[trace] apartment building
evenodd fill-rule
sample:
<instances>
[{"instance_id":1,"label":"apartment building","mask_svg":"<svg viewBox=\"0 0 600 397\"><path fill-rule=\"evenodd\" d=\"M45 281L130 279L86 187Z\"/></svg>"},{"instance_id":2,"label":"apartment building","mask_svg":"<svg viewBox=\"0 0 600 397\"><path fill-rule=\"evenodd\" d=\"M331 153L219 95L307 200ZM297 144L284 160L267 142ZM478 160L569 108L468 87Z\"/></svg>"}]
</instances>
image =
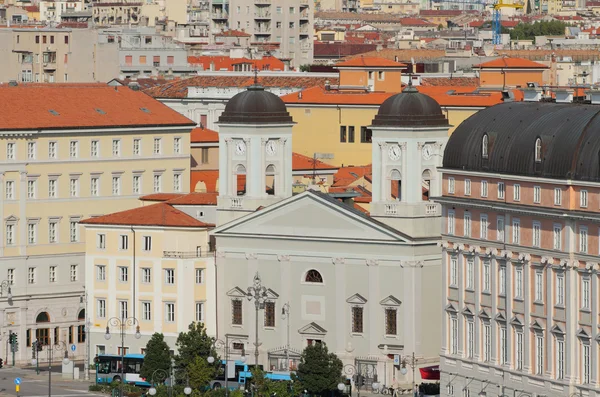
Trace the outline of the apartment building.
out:
<instances>
[{"instance_id":1,"label":"apartment building","mask_svg":"<svg viewBox=\"0 0 600 397\"><path fill-rule=\"evenodd\" d=\"M262 43L279 43L281 58L288 61L291 67L297 67L304 64L312 64L313 57L312 52L314 16L314 4L306 0L295 0L291 1L277 0L213 0L211 6L212 33L215 34L228 29L242 30L252 35L251 42Z\"/></svg>"},{"instance_id":2,"label":"apartment building","mask_svg":"<svg viewBox=\"0 0 600 397\"><path fill-rule=\"evenodd\" d=\"M86 338L82 328L86 317L82 309L85 273L85 234L80 232L78 221L136 206L140 195L155 192L187 192L189 185L189 133L193 125L189 120L142 93L123 87L110 87L105 85L51 84L1 85L0 94L5 109L0 116L0 207L3 223L0 229L0 279L2 283L0 303L0 331L4 339L9 332L17 332L21 347L17 355L17 362L28 362L31 356L30 345L35 338L47 342L60 340L69 343L83 342ZM82 346L75 351L76 357L82 357L84 350ZM6 356L5 343L0 348L0 356Z\"/></svg>"},{"instance_id":3,"label":"apartment building","mask_svg":"<svg viewBox=\"0 0 600 397\"><path fill-rule=\"evenodd\" d=\"M599 163L600 141L597 135L599 106L546 103L506 103L482 110L462 123L450 137L444 153L442 197L437 200L443 204L442 259L445 318L443 322L441 364L442 396L495 395L526 396L600 396L599 340L599 294L600 174Z\"/></svg>"},{"instance_id":4,"label":"apartment building","mask_svg":"<svg viewBox=\"0 0 600 397\"><path fill-rule=\"evenodd\" d=\"M85 10L87 7L83 0L43 0L39 2L40 16L40 21L49 22L60 23L62 15L75 12L79 12Z\"/></svg>"},{"instance_id":5,"label":"apartment building","mask_svg":"<svg viewBox=\"0 0 600 397\"><path fill-rule=\"evenodd\" d=\"M51 83L80 82L107 82L119 74L118 47L116 42L99 41L97 31L89 29L48 28L1 28L0 33L0 82L8 82L12 80L19 82L47 82Z\"/></svg>"}]
</instances>

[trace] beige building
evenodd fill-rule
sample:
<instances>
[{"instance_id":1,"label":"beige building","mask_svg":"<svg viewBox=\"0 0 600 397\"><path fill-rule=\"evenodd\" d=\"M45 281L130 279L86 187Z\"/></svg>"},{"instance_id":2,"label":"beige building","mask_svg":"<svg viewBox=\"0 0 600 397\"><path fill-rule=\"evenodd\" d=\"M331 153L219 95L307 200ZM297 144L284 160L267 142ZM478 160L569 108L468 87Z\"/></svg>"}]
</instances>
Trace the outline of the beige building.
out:
<instances>
[{"instance_id":1,"label":"beige building","mask_svg":"<svg viewBox=\"0 0 600 397\"><path fill-rule=\"evenodd\" d=\"M119 52L117 43L99 42L97 31L90 29L72 29L42 28L38 29L24 28L5 28L0 30L0 82L8 82L12 80L19 82L92 82L96 81L105 82L110 80L119 74Z\"/></svg>"},{"instance_id":2,"label":"beige building","mask_svg":"<svg viewBox=\"0 0 600 397\"><path fill-rule=\"evenodd\" d=\"M83 295L85 238L78 225L79 220L138 206L138 196L153 192L187 192L189 185L189 134L192 125L189 120L142 93L127 88L98 85L33 85L1 86L0 94L5 109L0 116L0 189L0 207L3 223L0 233L0 278L11 288L12 300L0 300L0 333L16 332L21 342L21 348L17 354L17 361L28 361L31 356L27 348L34 339L74 341L73 327L82 325L86 315L81 312L80 299ZM8 291L4 287L0 292L5 297ZM85 352L81 347L76 354L80 356Z\"/></svg>"},{"instance_id":3,"label":"beige building","mask_svg":"<svg viewBox=\"0 0 600 397\"><path fill-rule=\"evenodd\" d=\"M66 13L78 12L83 11L86 7L83 0L43 0L39 2L40 16L40 21L59 23L61 22L61 16Z\"/></svg>"}]
</instances>

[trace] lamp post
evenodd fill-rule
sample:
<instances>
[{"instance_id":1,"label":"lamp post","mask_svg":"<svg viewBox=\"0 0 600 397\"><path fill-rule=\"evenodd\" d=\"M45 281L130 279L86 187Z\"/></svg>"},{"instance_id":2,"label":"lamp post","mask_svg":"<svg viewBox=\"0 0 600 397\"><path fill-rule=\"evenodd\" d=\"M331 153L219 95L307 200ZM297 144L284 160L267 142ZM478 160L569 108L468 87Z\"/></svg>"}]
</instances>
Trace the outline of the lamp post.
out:
<instances>
[{"instance_id":1,"label":"lamp post","mask_svg":"<svg viewBox=\"0 0 600 397\"><path fill-rule=\"evenodd\" d=\"M255 365L258 367L259 350L258 352L259 345L258 332L259 327L258 323L259 315L259 310L264 308L264 306L267 296L267 291L266 287L262 286L262 282L258 272L254 276L253 286L247 288L247 297L248 301L254 300L255 306L255 353L254 351L255 359Z\"/></svg>"},{"instance_id":2,"label":"lamp post","mask_svg":"<svg viewBox=\"0 0 600 397\"><path fill-rule=\"evenodd\" d=\"M374 367L372 373L369 369L369 366L363 366L361 370L360 364L358 368L352 364L346 364L343 369L344 373L348 376L357 375L355 383L357 390L357 396L360 397L360 383L362 382L362 378L367 377L371 375L377 375ZM342 392L345 390L346 386L344 383L340 382L337 386L339 391ZM375 381L372 384L372 390L379 390L379 383Z\"/></svg>"},{"instance_id":3,"label":"lamp post","mask_svg":"<svg viewBox=\"0 0 600 397\"><path fill-rule=\"evenodd\" d=\"M8 300L12 300L12 293L11 288L12 282L11 282L7 280L3 280L0 284L0 296L4 297L4 293L5 289L7 291L7 295L6 296Z\"/></svg>"},{"instance_id":4,"label":"lamp post","mask_svg":"<svg viewBox=\"0 0 600 397\"><path fill-rule=\"evenodd\" d=\"M158 379L162 379L163 384L170 375L166 370L162 369L157 369L152 373L151 378L151 387L147 392L152 396L156 395L157 391L155 387L155 379L158 375ZM168 396L172 396L173 381L171 379L168 386ZM189 379L188 383L184 389L184 393L187 395L191 394L191 389L189 386Z\"/></svg>"},{"instance_id":5,"label":"lamp post","mask_svg":"<svg viewBox=\"0 0 600 397\"><path fill-rule=\"evenodd\" d=\"M36 365L36 373L38 376L40 372L39 367L39 352L42 348L42 346L38 340L36 340L32 342L32 365Z\"/></svg>"},{"instance_id":6,"label":"lamp post","mask_svg":"<svg viewBox=\"0 0 600 397\"><path fill-rule=\"evenodd\" d=\"M45 345L47 353L48 359L48 397L51 397L51 384L52 364L54 353L53 351L64 352L63 364L65 365L69 364L70 361L68 357L68 347L64 341L56 341L53 346L49 344ZM38 346L42 346L39 341L36 341L36 350ZM37 358L36 361L37 364Z\"/></svg>"},{"instance_id":7,"label":"lamp post","mask_svg":"<svg viewBox=\"0 0 600 397\"><path fill-rule=\"evenodd\" d=\"M123 318L113 317L108 320L106 328L105 339L109 341L111 337L110 330L110 326L116 327L120 327L121 345L121 360L119 396L122 397L123 395L124 371L124 348L125 336L127 327L135 326L136 331L135 338L140 340L141 336L139 322L135 317Z\"/></svg>"},{"instance_id":8,"label":"lamp post","mask_svg":"<svg viewBox=\"0 0 600 397\"><path fill-rule=\"evenodd\" d=\"M85 337L85 347L84 370L84 379L89 381L90 372L89 374L90 347L90 343L89 332L91 328L91 323L90 319L88 315L88 295L86 290L80 298L80 306L83 306L85 315L85 323L84 327Z\"/></svg>"},{"instance_id":9,"label":"lamp post","mask_svg":"<svg viewBox=\"0 0 600 397\"><path fill-rule=\"evenodd\" d=\"M289 302L286 302L282 307L282 319L286 319L287 321L287 340L285 352L286 354L286 363L287 368L288 372L290 369L290 361L289 357L290 343L290 306Z\"/></svg>"},{"instance_id":10,"label":"lamp post","mask_svg":"<svg viewBox=\"0 0 600 397\"><path fill-rule=\"evenodd\" d=\"M225 395L228 396L229 394L228 379L228 372L229 350L229 344L230 340L228 335L226 335L226 340L225 342L220 339L215 339L213 343L213 348L218 349L224 348L225 360L225 372L224 376L225 380ZM215 363L216 358L212 355L207 358L207 363L211 364ZM245 350L243 350L242 353L241 360L242 364L246 362ZM236 342L245 343L240 340L236 339L231 342Z\"/></svg>"},{"instance_id":11,"label":"lamp post","mask_svg":"<svg viewBox=\"0 0 600 397\"><path fill-rule=\"evenodd\" d=\"M414 351L411 356L410 361L406 361L406 357L403 357L400 371L402 375L406 375L408 371L407 366L406 368L407 365L411 367L412 371L412 385L413 397L415 394L415 370L418 363L418 361L415 357Z\"/></svg>"}]
</instances>

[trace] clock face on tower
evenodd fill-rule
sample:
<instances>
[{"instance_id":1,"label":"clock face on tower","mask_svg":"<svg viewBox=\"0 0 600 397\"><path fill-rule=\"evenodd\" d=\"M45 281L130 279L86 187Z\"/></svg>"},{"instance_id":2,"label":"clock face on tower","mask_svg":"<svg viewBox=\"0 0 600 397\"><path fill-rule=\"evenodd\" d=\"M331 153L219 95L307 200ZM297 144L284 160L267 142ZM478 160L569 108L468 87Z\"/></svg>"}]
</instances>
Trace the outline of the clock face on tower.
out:
<instances>
[{"instance_id":1,"label":"clock face on tower","mask_svg":"<svg viewBox=\"0 0 600 397\"><path fill-rule=\"evenodd\" d=\"M433 152L432 147L430 144L427 144L423 146L422 151L422 156L424 160L429 160L432 156Z\"/></svg>"},{"instance_id":2,"label":"clock face on tower","mask_svg":"<svg viewBox=\"0 0 600 397\"><path fill-rule=\"evenodd\" d=\"M246 145L244 141L242 140L237 140L236 143L235 148L236 154L241 155L243 155L246 151Z\"/></svg>"},{"instance_id":3,"label":"clock face on tower","mask_svg":"<svg viewBox=\"0 0 600 397\"><path fill-rule=\"evenodd\" d=\"M267 141L265 149L267 154L271 156L275 154L277 149L276 147L276 143L274 140L271 140Z\"/></svg>"},{"instance_id":4,"label":"clock face on tower","mask_svg":"<svg viewBox=\"0 0 600 397\"><path fill-rule=\"evenodd\" d=\"M395 145L390 146L388 150L388 155L391 160L396 161L400 159L401 154L401 150L399 146L394 144Z\"/></svg>"}]
</instances>

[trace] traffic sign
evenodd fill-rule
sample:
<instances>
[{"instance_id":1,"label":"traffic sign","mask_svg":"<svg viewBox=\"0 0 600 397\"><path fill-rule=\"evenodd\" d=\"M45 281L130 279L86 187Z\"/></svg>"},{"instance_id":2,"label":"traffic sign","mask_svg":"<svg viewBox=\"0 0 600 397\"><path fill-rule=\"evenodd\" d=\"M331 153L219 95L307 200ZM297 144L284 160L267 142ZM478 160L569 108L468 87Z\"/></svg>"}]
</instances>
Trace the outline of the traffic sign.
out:
<instances>
[{"instance_id":1,"label":"traffic sign","mask_svg":"<svg viewBox=\"0 0 600 397\"><path fill-rule=\"evenodd\" d=\"M15 386L16 385L20 385L21 383L21 378L18 377L14 379Z\"/></svg>"},{"instance_id":2,"label":"traffic sign","mask_svg":"<svg viewBox=\"0 0 600 397\"><path fill-rule=\"evenodd\" d=\"M76 345L74 344L72 344L70 348L71 350L71 351L75 352L76 350Z\"/></svg>"},{"instance_id":3,"label":"traffic sign","mask_svg":"<svg viewBox=\"0 0 600 397\"><path fill-rule=\"evenodd\" d=\"M394 365L400 365L400 355L396 354L394 356Z\"/></svg>"}]
</instances>

